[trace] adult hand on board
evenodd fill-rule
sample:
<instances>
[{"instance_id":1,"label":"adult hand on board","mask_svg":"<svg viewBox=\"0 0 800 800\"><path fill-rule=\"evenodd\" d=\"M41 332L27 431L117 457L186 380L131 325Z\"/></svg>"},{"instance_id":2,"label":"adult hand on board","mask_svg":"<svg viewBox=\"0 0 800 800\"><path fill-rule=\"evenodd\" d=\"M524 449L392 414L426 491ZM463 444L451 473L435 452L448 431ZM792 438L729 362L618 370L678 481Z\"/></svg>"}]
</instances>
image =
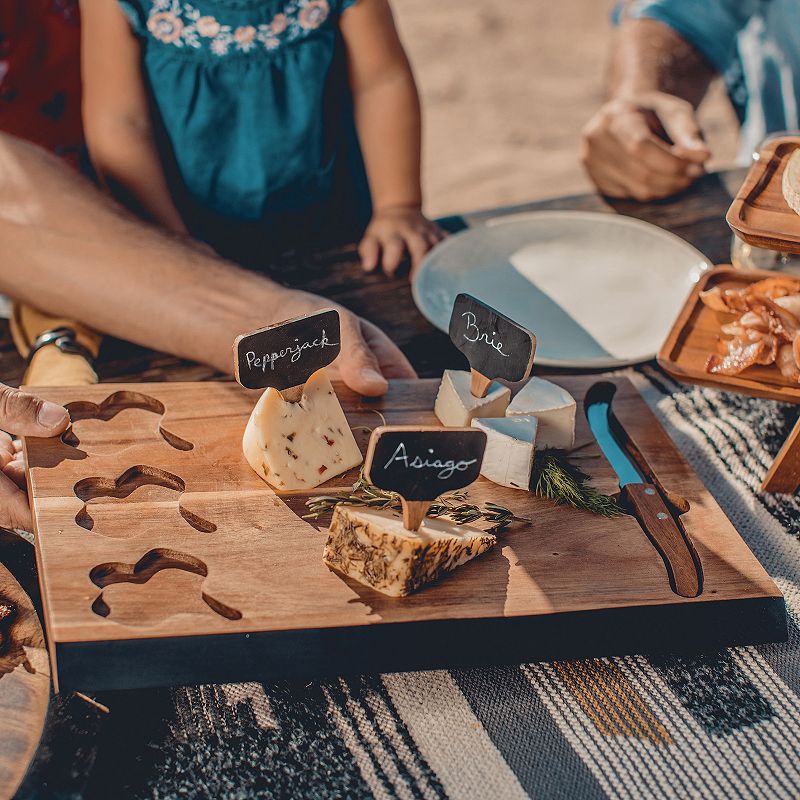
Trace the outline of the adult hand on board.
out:
<instances>
[{"instance_id":1,"label":"adult hand on board","mask_svg":"<svg viewBox=\"0 0 800 800\"><path fill-rule=\"evenodd\" d=\"M589 175L601 193L611 197L631 197L642 202L671 195L684 189L704 173L703 163L712 155L702 138L693 106L684 99L659 91L647 91L615 97L601 107L584 128L582 134L581 159ZM670 138L671 144L659 136L663 132Z\"/></svg>"},{"instance_id":2,"label":"adult hand on board","mask_svg":"<svg viewBox=\"0 0 800 800\"><path fill-rule=\"evenodd\" d=\"M70 421L69 414L63 407L25 392L0 384L0 528L31 530L32 520L25 489L25 468L20 440L13 440L11 435L48 437L59 435L67 429Z\"/></svg>"},{"instance_id":3,"label":"adult hand on board","mask_svg":"<svg viewBox=\"0 0 800 800\"><path fill-rule=\"evenodd\" d=\"M382 396L388 389L388 379L415 379L417 375L407 358L388 336L376 326L343 307L324 298L305 292L290 290L280 303L281 318L288 319L325 308L335 308L340 313L341 341L341 353L328 369L332 379L340 379L352 390L364 396Z\"/></svg>"}]
</instances>

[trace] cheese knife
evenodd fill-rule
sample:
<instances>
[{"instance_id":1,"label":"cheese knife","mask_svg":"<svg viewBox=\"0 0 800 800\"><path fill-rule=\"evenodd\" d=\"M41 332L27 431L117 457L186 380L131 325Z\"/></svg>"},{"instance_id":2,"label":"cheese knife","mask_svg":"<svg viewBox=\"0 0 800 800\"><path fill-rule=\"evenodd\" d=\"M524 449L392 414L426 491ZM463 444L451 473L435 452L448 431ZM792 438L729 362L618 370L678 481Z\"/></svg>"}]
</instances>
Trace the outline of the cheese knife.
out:
<instances>
[{"instance_id":1,"label":"cheese knife","mask_svg":"<svg viewBox=\"0 0 800 800\"><path fill-rule=\"evenodd\" d=\"M588 392L584 403L587 420L601 450L619 478L620 490L619 503L635 519L661 556L667 570L673 592L684 597L696 597L702 592L702 572L699 560L675 512L665 500L660 489L646 478L629 449L629 441L619 421L611 410L611 400L617 388L610 382L595 384Z\"/></svg>"}]
</instances>

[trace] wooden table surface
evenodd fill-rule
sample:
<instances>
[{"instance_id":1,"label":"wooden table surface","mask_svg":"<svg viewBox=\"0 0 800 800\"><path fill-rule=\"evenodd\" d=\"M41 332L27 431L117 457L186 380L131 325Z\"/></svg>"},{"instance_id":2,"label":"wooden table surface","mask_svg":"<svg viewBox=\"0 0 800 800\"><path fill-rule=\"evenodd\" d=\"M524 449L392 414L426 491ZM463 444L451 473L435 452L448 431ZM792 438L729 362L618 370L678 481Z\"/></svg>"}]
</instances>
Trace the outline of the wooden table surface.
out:
<instances>
[{"instance_id":1,"label":"wooden table surface","mask_svg":"<svg viewBox=\"0 0 800 800\"><path fill-rule=\"evenodd\" d=\"M419 313L413 303L407 277L388 278L379 274L365 275L359 267L354 246L323 253L289 255L269 273L280 282L330 297L382 327L402 348L422 377L436 377L447 367L463 367L465 362L444 334L435 330ZM713 263L729 262L731 232L725 222L725 214L746 172L738 169L705 176L686 192L668 200L646 204L624 201L609 201L595 194L569 196L447 218L442 224L452 231L479 224L492 217L528 211L561 209L619 213L651 222L675 233L697 247ZM228 378L208 367L191 363L116 340L107 339L96 364L101 381L184 381ZM24 371L24 365L12 345L6 321L0 321L0 381L18 386ZM29 588L33 557L21 560L16 546L12 557L7 538L0 537L0 564L6 564L25 587ZM646 269L646 253L642 253L642 267ZM3 733L0 721L0 740ZM20 572L27 573L22 580Z\"/></svg>"}]
</instances>

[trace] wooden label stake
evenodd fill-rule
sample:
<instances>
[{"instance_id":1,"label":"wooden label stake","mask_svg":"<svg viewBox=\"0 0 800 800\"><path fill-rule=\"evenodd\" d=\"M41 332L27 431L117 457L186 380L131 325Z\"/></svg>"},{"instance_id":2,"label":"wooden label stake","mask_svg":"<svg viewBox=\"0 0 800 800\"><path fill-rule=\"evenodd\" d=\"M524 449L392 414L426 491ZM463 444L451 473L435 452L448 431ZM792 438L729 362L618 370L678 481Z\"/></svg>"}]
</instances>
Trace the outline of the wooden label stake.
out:
<instances>
[{"instance_id":1,"label":"wooden label stake","mask_svg":"<svg viewBox=\"0 0 800 800\"><path fill-rule=\"evenodd\" d=\"M340 353L340 321L338 312L334 309L325 309L312 314L292 319L238 336L234 343L234 378L243 386L250 389L274 388L280 391L284 399L290 402L296 402L300 400L305 382L314 372L331 364Z\"/></svg>"},{"instance_id":2,"label":"wooden label stake","mask_svg":"<svg viewBox=\"0 0 800 800\"><path fill-rule=\"evenodd\" d=\"M456 297L449 327L449 335L454 344L468 359L471 369L471 393L476 397L486 397L493 381L499 379L514 382L525 380L531 373L537 340L533 333L470 295L463 293Z\"/></svg>"},{"instance_id":3,"label":"wooden label stake","mask_svg":"<svg viewBox=\"0 0 800 800\"><path fill-rule=\"evenodd\" d=\"M365 461L364 473L368 481L384 491L396 492L401 497L404 527L412 532L418 530L430 506L440 495L463 488L474 482L479 476L486 444L486 433L475 428L447 428L404 426L382 426L372 432Z\"/></svg>"}]
</instances>

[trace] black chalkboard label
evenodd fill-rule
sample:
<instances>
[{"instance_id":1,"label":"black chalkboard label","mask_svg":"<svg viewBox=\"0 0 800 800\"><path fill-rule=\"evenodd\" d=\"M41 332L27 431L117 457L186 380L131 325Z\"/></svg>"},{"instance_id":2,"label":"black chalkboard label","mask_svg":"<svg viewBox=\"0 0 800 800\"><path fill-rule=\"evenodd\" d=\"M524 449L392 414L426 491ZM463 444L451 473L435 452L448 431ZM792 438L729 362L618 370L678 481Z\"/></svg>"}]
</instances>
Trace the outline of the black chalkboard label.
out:
<instances>
[{"instance_id":1,"label":"black chalkboard label","mask_svg":"<svg viewBox=\"0 0 800 800\"><path fill-rule=\"evenodd\" d=\"M486 433L475 428L449 428L398 426L382 426L372 433L365 463L365 475L372 484L386 491L393 491L410 501L432 501L442 494L460 489L474 482L479 475L486 444Z\"/></svg>"},{"instance_id":2,"label":"black chalkboard label","mask_svg":"<svg viewBox=\"0 0 800 800\"><path fill-rule=\"evenodd\" d=\"M449 335L454 344L467 358L472 369L490 379L501 379L511 382L521 381L529 377L533 363L536 341L534 334L470 295L463 293L456 298L449 326Z\"/></svg>"},{"instance_id":3,"label":"black chalkboard label","mask_svg":"<svg viewBox=\"0 0 800 800\"><path fill-rule=\"evenodd\" d=\"M332 363L340 352L340 323L338 310L328 309L263 328L237 337L234 343L235 365L235 378L241 385L251 389L271 387L280 390L301 385L316 371Z\"/></svg>"}]
</instances>

